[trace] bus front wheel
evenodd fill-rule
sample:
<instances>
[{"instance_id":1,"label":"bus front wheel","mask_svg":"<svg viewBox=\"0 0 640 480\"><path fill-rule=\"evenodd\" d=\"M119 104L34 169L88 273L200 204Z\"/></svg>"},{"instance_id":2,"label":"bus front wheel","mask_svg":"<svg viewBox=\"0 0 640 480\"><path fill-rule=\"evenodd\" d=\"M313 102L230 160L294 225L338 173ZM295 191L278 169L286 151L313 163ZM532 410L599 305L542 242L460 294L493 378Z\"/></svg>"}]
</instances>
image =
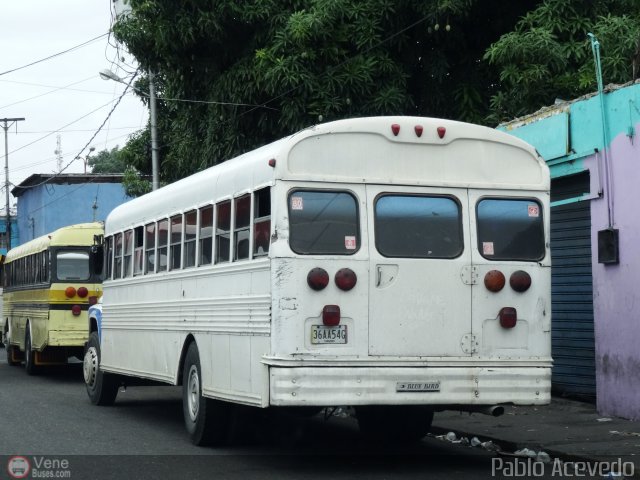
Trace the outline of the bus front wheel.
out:
<instances>
[{"instance_id":1,"label":"bus front wheel","mask_svg":"<svg viewBox=\"0 0 640 480\"><path fill-rule=\"evenodd\" d=\"M117 377L111 374L105 373L99 368L101 356L99 338L97 332L93 331L90 335L83 361L83 374L88 395L93 404L103 406L112 405L115 401L119 387Z\"/></svg>"},{"instance_id":2,"label":"bus front wheel","mask_svg":"<svg viewBox=\"0 0 640 480\"><path fill-rule=\"evenodd\" d=\"M387 443L407 443L420 441L429 431L433 418L433 411L423 406L416 405L388 406L373 405L356 407L356 415L361 433L371 440Z\"/></svg>"},{"instance_id":3,"label":"bus front wheel","mask_svg":"<svg viewBox=\"0 0 640 480\"><path fill-rule=\"evenodd\" d=\"M198 445L209 445L220 446L229 442L231 425L230 405L228 403L204 397L202 393L202 373L199 356L199 352L196 343L192 342L188 348L183 369L183 413L186 428L193 444Z\"/></svg>"}]
</instances>

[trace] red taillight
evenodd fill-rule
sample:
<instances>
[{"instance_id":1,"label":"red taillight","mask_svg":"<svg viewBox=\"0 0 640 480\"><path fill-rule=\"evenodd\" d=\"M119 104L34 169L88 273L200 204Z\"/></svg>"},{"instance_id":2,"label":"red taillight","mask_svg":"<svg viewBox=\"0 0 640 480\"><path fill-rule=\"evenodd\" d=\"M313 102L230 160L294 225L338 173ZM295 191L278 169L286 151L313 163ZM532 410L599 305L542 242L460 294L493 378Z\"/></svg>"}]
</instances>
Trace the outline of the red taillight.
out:
<instances>
[{"instance_id":1,"label":"red taillight","mask_svg":"<svg viewBox=\"0 0 640 480\"><path fill-rule=\"evenodd\" d=\"M324 289L328 285L329 281L329 277L327 271L321 268L317 267L311 270L308 274L307 278L307 282L310 288L317 291Z\"/></svg>"},{"instance_id":2,"label":"red taillight","mask_svg":"<svg viewBox=\"0 0 640 480\"><path fill-rule=\"evenodd\" d=\"M75 316L79 316L81 313L81 306L79 305L73 305L71 311L72 309L72 314Z\"/></svg>"},{"instance_id":3,"label":"red taillight","mask_svg":"<svg viewBox=\"0 0 640 480\"><path fill-rule=\"evenodd\" d=\"M327 326L337 326L340 322L340 307L336 305L326 305L323 309L322 314L323 324Z\"/></svg>"},{"instance_id":4,"label":"red taillight","mask_svg":"<svg viewBox=\"0 0 640 480\"><path fill-rule=\"evenodd\" d=\"M524 292L528 290L531 285L531 278L529 274L524 271L520 270L513 273L510 277L510 284L511 288L517 292Z\"/></svg>"},{"instance_id":5,"label":"red taillight","mask_svg":"<svg viewBox=\"0 0 640 480\"><path fill-rule=\"evenodd\" d=\"M89 293L87 288L85 287L79 287L77 291L77 295L82 298L83 298L87 297L88 293Z\"/></svg>"},{"instance_id":6,"label":"red taillight","mask_svg":"<svg viewBox=\"0 0 640 480\"><path fill-rule=\"evenodd\" d=\"M65 289L65 295L69 298L73 298L76 294L76 290L74 287L70 286Z\"/></svg>"},{"instance_id":7,"label":"red taillight","mask_svg":"<svg viewBox=\"0 0 640 480\"><path fill-rule=\"evenodd\" d=\"M90 296L88 299L89 306L90 305L95 305L97 302L97 296Z\"/></svg>"},{"instance_id":8,"label":"red taillight","mask_svg":"<svg viewBox=\"0 0 640 480\"><path fill-rule=\"evenodd\" d=\"M399 133L400 129L400 125L398 124L392 124L391 127L392 133L393 131L394 136L397 136Z\"/></svg>"},{"instance_id":9,"label":"red taillight","mask_svg":"<svg viewBox=\"0 0 640 480\"><path fill-rule=\"evenodd\" d=\"M444 138L446 132L446 128L441 126L442 127L437 127L437 133L440 139Z\"/></svg>"},{"instance_id":10,"label":"red taillight","mask_svg":"<svg viewBox=\"0 0 640 480\"><path fill-rule=\"evenodd\" d=\"M504 286L506 281L505 277L503 273L497 270L492 270L487 272L484 278L484 283L486 288L490 291L495 292L499 292Z\"/></svg>"},{"instance_id":11,"label":"red taillight","mask_svg":"<svg viewBox=\"0 0 640 480\"><path fill-rule=\"evenodd\" d=\"M417 137L421 137L421 136L423 132L423 126L421 125L416 125L414 128L415 132L417 136Z\"/></svg>"},{"instance_id":12,"label":"red taillight","mask_svg":"<svg viewBox=\"0 0 640 480\"><path fill-rule=\"evenodd\" d=\"M348 291L352 289L356 285L357 281L357 277L355 273L351 269L347 268L343 268L338 271L335 276L335 282L338 287L339 288L344 291Z\"/></svg>"},{"instance_id":13,"label":"red taillight","mask_svg":"<svg viewBox=\"0 0 640 480\"><path fill-rule=\"evenodd\" d=\"M499 312L499 318L500 324L503 328L508 329L515 327L517 320L517 312L515 308L511 307L503 307Z\"/></svg>"}]
</instances>

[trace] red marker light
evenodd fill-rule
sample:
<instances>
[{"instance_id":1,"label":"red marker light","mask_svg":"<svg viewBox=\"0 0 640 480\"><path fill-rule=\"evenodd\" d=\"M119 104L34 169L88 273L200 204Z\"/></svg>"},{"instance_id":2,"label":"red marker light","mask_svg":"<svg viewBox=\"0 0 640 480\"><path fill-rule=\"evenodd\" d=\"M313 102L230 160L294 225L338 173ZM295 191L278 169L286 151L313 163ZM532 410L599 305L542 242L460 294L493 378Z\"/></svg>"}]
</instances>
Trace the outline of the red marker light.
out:
<instances>
[{"instance_id":1,"label":"red marker light","mask_svg":"<svg viewBox=\"0 0 640 480\"><path fill-rule=\"evenodd\" d=\"M414 128L415 132L417 136L417 137L421 137L421 136L423 132L423 126L421 125L416 125Z\"/></svg>"},{"instance_id":2,"label":"red marker light","mask_svg":"<svg viewBox=\"0 0 640 480\"><path fill-rule=\"evenodd\" d=\"M503 328L508 329L515 327L517 320L517 312L515 308L511 307L503 307L500 311L498 315L500 323Z\"/></svg>"},{"instance_id":3,"label":"red marker light","mask_svg":"<svg viewBox=\"0 0 640 480\"><path fill-rule=\"evenodd\" d=\"M88 299L89 305L94 305L96 304L98 300L97 296L90 296Z\"/></svg>"},{"instance_id":4,"label":"red marker light","mask_svg":"<svg viewBox=\"0 0 640 480\"><path fill-rule=\"evenodd\" d=\"M276 165L276 161L275 159L271 159L268 161L268 165L271 167L275 167Z\"/></svg>"},{"instance_id":5,"label":"red marker light","mask_svg":"<svg viewBox=\"0 0 640 480\"><path fill-rule=\"evenodd\" d=\"M337 326L340 322L340 307L336 305L325 305L322 312L323 324L327 326Z\"/></svg>"},{"instance_id":6,"label":"red marker light","mask_svg":"<svg viewBox=\"0 0 640 480\"><path fill-rule=\"evenodd\" d=\"M446 128L441 126L442 127L437 127L437 133L440 139L444 138L446 132Z\"/></svg>"},{"instance_id":7,"label":"red marker light","mask_svg":"<svg viewBox=\"0 0 640 480\"><path fill-rule=\"evenodd\" d=\"M400 125L398 124L392 124L391 127L392 133L393 131L394 136L397 136L399 133L400 129Z\"/></svg>"},{"instance_id":8,"label":"red marker light","mask_svg":"<svg viewBox=\"0 0 640 480\"><path fill-rule=\"evenodd\" d=\"M79 287L77 291L77 295L82 298L85 298L88 294L89 293L87 288L85 287Z\"/></svg>"},{"instance_id":9,"label":"red marker light","mask_svg":"<svg viewBox=\"0 0 640 480\"><path fill-rule=\"evenodd\" d=\"M526 272L519 269L510 276L510 285L513 290L520 293L524 292L530 288L531 284L531 279L530 275Z\"/></svg>"},{"instance_id":10,"label":"red marker light","mask_svg":"<svg viewBox=\"0 0 640 480\"><path fill-rule=\"evenodd\" d=\"M307 280L309 287L316 291L322 290L328 285L329 281L329 277L327 271L319 267L314 268L308 273Z\"/></svg>"},{"instance_id":11,"label":"red marker light","mask_svg":"<svg viewBox=\"0 0 640 480\"><path fill-rule=\"evenodd\" d=\"M343 268L338 271L335 276L335 282L338 287L344 291L348 291L352 289L356 285L357 281L357 277L355 273L351 269L347 268Z\"/></svg>"},{"instance_id":12,"label":"red marker light","mask_svg":"<svg viewBox=\"0 0 640 480\"><path fill-rule=\"evenodd\" d=\"M72 314L75 316L79 316L81 313L81 306L79 305L73 305L72 310Z\"/></svg>"}]
</instances>

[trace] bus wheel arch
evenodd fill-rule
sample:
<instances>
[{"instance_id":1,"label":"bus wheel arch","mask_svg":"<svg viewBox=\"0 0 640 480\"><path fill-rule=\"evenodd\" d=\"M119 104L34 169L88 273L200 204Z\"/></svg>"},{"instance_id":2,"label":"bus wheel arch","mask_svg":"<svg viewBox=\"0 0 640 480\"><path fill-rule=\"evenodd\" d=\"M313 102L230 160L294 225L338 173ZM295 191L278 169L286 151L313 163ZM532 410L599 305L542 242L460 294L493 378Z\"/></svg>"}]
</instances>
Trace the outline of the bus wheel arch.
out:
<instances>
[{"instance_id":1,"label":"bus wheel arch","mask_svg":"<svg viewBox=\"0 0 640 480\"><path fill-rule=\"evenodd\" d=\"M209 398L203 396L202 387L202 372L197 342L194 340L189 342L183 364L182 372L182 393L183 413L185 426L193 444L202 446L207 445L220 446L228 444L231 436L232 418L231 411L232 407L229 403Z\"/></svg>"}]
</instances>

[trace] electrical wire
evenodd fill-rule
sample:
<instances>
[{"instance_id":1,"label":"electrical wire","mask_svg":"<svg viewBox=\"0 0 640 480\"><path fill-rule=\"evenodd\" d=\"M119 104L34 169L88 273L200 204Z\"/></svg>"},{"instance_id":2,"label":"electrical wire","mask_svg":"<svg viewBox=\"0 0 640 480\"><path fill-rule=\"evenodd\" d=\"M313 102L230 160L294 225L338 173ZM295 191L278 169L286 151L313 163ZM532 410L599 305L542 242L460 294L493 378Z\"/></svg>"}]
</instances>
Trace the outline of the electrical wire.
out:
<instances>
[{"instance_id":1,"label":"electrical wire","mask_svg":"<svg viewBox=\"0 0 640 480\"><path fill-rule=\"evenodd\" d=\"M108 35L108 33L103 33L105 34L100 35L82 43L68 49L49 56L36 61L30 63L13 69L2 72L0 72L0 76L20 70L54 58L82 47L94 42Z\"/></svg>"}]
</instances>

